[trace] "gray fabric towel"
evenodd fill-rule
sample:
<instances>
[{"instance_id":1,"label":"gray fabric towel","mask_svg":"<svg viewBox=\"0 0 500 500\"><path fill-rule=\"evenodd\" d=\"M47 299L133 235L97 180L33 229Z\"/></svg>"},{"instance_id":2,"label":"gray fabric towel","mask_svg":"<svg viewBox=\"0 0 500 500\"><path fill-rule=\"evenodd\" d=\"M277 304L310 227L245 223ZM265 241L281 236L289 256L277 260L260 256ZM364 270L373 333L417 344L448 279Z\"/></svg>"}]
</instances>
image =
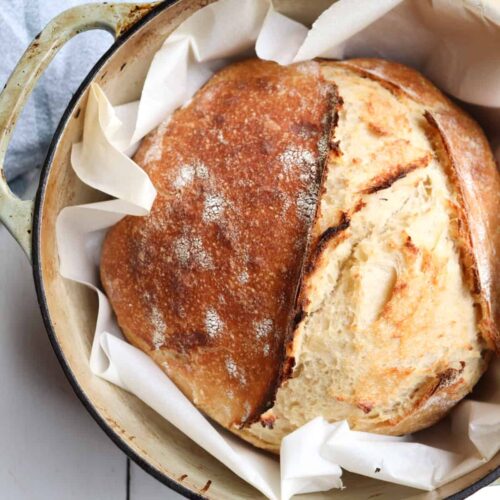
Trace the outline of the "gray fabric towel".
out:
<instances>
[{"instance_id":1,"label":"gray fabric towel","mask_svg":"<svg viewBox=\"0 0 500 500\"><path fill-rule=\"evenodd\" d=\"M87 73L112 42L111 35L103 31L93 31L80 34L63 47L40 80L23 112L14 133L5 164L6 176L9 181L16 181L16 191L22 191L19 177L42 165L48 146L62 114L70 99ZM90 3L89 0L2 0L0 12L0 46L2 53L0 60L0 83L2 88L22 54L34 37L51 19L64 10L83 3Z\"/></svg>"}]
</instances>

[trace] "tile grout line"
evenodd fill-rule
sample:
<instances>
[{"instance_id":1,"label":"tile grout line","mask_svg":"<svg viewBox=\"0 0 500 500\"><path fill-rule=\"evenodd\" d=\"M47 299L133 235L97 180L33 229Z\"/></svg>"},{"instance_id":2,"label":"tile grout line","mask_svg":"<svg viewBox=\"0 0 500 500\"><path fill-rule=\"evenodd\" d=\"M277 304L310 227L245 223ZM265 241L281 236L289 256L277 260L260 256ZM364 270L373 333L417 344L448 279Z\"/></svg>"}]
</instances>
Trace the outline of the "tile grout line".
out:
<instances>
[{"instance_id":1,"label":"tile grout line","mask_svg":"<svg viewBox=\"0 0 500 500\"><path fill-rule=\"evenodd\" d=\"M131 498L130 492L131 472L131 467L130 460L127 456L126 461L126 500L130 500Z\"/></svg>"}]
</instances>

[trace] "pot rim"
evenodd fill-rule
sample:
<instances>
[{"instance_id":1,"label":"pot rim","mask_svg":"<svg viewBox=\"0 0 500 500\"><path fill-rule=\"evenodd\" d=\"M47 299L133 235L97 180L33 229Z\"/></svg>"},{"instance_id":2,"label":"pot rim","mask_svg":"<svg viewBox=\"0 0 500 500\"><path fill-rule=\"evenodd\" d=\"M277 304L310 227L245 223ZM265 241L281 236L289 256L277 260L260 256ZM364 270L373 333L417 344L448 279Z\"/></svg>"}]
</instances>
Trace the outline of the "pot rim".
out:
<instances>
[{"instance_id":1,"label":"pot rim","mask_svg":"<svg viewBox=\"0 0 500 500\"><path fill-rule=\"evenodd\" d=\"M60 120L50 144L40 174L40 180L34 202L32 237L32 259L33 275L37 297L43 320L50 342L64 373L82 404L105 433L125 454L145 471L168 487L190 499L203 500L209 498L191 490L154 467L133 450L127 443L99 414L74 375L67 361L64 353L56 338L43 285L40 250L41 228L41 215L49 173L58 143L67 123L71 116L79 99L107 60L135 33L147 23L166 9L181 0L163 0L160 4L154 7L150 12L140 19L122 35L114 41L107 51L102 55L83 80L69 102ZM463 500L494 481L500 477L500 465L472 484L448 497L447 500Z\"/></svg>"}]
</instances>

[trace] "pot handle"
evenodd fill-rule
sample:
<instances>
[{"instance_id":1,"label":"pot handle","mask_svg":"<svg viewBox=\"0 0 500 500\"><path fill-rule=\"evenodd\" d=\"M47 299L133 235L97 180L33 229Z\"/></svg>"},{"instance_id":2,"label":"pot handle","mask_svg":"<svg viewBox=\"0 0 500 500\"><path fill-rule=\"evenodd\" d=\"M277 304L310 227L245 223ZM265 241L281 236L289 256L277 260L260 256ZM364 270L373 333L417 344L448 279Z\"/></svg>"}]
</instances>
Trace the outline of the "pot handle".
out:
<instances>
[{"instance_id":1,"label":"pot handle","mask_svg":"<svg viewBox=\"0 0 500 500\"><path fill-rule=\"evenodd\" d=\"M3 165L9 142L17 120L27 99L41 75L61 47L78 33L93 29L103 29L109 31L117 38L125 32L160 2L143 4L131 3L124 4L116 3L86 4L72 8L63 12L55 18L37 35L19 61L0 95L0 219L21 246L29 258L31 258L33 208L34 204L32 200L23 201L13 194L9 188L3 170Z\"/></svg>"}]
</instances>

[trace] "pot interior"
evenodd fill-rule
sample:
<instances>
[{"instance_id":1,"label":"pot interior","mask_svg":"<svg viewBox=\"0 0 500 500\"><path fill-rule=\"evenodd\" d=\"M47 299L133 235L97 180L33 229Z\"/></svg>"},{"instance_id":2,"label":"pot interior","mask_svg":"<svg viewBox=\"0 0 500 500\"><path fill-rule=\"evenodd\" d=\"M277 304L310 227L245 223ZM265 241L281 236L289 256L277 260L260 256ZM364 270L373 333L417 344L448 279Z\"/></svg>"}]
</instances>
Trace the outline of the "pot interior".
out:
<instances>
[{"instance_id":1,"label":"pot interior","mask_svg":"<svg viewBox=\"0 0 500 500\"><path fill-rule=\"evenodd\" d=\"M153 55L168 34L193 12L208 2L200 0L181 0L171 5L162 7L121 44L114 48L92 77L88 79L63 118L60 135L53 145L44 173L37 206L38 211L34 245L35 273L39 296L51 340L77 392L99 423L131 457L162 481L186 494L198 494L215 499L264 498L260 494L134 396L91 374L89 360L97 309L96 295L87 288L62 278L59 274L55 230L56 217L63 207L103 200L103 195L92 190L79 181L70 166L71 145L81 139L88 85L94 80L100 84L113 104L120 104L138 98L146 72ZM428 493L344 472L345 490L306 495L305 498L341 498L345 500L364 498L391 499L409 498L427 500L449 496L473 484L500 466L500 453L480 468L432 493ZM293 17L309 22L332 1L316 0L307 3L291 0L275 1L277 8Z\"/></svg>"}]
</instances>

